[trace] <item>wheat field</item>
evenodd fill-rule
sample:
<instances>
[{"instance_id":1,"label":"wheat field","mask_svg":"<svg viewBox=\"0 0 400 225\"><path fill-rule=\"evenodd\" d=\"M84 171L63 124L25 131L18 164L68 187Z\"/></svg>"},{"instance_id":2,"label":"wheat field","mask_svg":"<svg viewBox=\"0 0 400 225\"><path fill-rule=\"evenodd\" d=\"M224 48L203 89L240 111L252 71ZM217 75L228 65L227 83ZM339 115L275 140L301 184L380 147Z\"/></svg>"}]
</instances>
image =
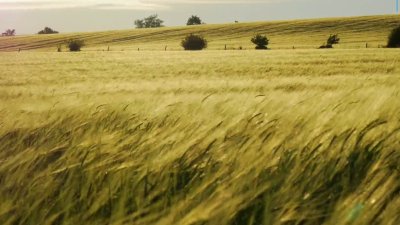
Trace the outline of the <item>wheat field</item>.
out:
<instances>
[{"instance_id":1,"label":"wheat field","mask_svg":"<svg viewBox=\"0 0 400 225\"><path fill-rule=\"evenodd\" d=\"M209 50L222 50L226 48L230 50L242 48L247 49L255 49L249 39L257 33L267 35L270 40L270 49L306 49L317 48L324 43L329 35L337 33L341 39L341 44L335 47L344 49L355 48L365 48L367 43L369 47L376 48L385 46L387 37L391 29L400 25L400 15L381 15L379 16L371 16L336 18L295 20L226 24L214 24L195 26L169 27L159 28L122 30L98 32L74 33L43 35L34 35L10 37L0 37L0 51L33 51L52 51L56 52L59 45L64 45L67 39L76 38L84 40L87 45L85 51L100 51L107 50L109 46L111 51L131 51L135 50L146 51L165 50L182 50L180 42L187 34L198 34L204 36L209 42Z\"/></svg>"},{"instance_id":2,"label":"wheat field","mask_svg":"<svg viewBox=\"0 0 400 225\"><path fill-rule=\"evenodd\" d=\"M91 51L90 48L78 53L58 52L44 48L32 51L0 52L0 224L9 225L66 225L73 224L114 225L132 224L143 225L181 225L354 224L400 224L400 55L398 49L346 49L340 45L330 50L296 49L224 51L210 50L199 52L169 51ZM386 43L383 36L375 43ZM16 37L20 39L37 37Z\"/></svg>"}]
</instances>

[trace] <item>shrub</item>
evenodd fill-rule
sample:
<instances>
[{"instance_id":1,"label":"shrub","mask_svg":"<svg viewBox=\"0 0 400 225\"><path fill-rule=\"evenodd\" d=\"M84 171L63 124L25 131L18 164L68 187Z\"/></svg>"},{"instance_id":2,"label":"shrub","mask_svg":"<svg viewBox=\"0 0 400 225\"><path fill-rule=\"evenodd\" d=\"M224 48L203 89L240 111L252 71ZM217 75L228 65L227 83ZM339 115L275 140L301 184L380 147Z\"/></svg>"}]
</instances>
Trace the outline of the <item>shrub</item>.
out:
<instances>
[{"instance_id":1,"label":"shrub","mask_svg":"<svg viewBox=\"0 0 400 225\"><path fill-rule=\"evenodd\" d=\"M390 48L399 48L400 46L400 26L392 30L388 38L388 42L387 47Z\"/></svg>"},{"instance_id":2,"label":"shrub","mask_svg":"<svg viewBox=\"0 0 400 225\"><path fill-rule=\"evenodd\" d=\"M207 48L207 40L201 36L197 35L189 34L191 35L186 36L185 39L183 39L181 43L182 47L186 50L201 50L205 48Z\"/></svg>"},{"instance_id":3,"label":"shrub","mask_svg":"<svg viewBox=\"0 0 400 225\"><path fill-rule=\"evenodd\" d=\"M202 24L202 19L201 21L200 17L193 15L188 19L187 24L188 25L198 25Z\"/></svg>"},{"instance_id":4,"label":"shrub","mask_svg":"<svg viewBox=\"0 0 400 225\"><path fill-rule=\"evenodd\" d=\"M340 37L339 39L338 34L333 34L335 35L330 35L327 40L327 45L329 45L338 44L340 40Z\"/></svg>"},{"instance_id":5,"label":"shrub","mask_svg":"<svg viewBox=\"0 0 400 225\"><path fill-rule=\"evenodd\" d=\"M251 42L255 44L256 45L255 49L268 49L267 47L269 43L269 42L268 38L264 35L263 35L258 34L254 36L251 40Z\"/></svg>"},{"instance_id":6,"label":"shrub","mask_svg":"<svg viewBox=\"0 0 400 225\"><path fill-rule=\"evenodd\" d=\"M320 47L321 49L326 48L333 48L334 43L335 44L338 44L340 40L340 37L339 39L338 34L334 34L334 35L331 34L328 38L326 44L321 45Z\"/></svg>"},{"instance_id":7,"label":"shrub","mask_svg":"<svg viewBox=\"0 0 400 225\"><path fill-rule=\"evenodd\" d=\"M55 34L59 33L59 32L52 29L48 27L45 27L44 29L38 32L38 34Z\"/></svg>"},{"instance_id":8,"label":"shrub","mask_svg":"<svg viewBox=\"0 0 400 225\"><path fill-rule=\"evenodd\" d=\"M72 39L67 42L67 47L68 47L70 51L80 51L83 46L85 45L83 40L76 39Z\"/></svg>"}]
</instances>

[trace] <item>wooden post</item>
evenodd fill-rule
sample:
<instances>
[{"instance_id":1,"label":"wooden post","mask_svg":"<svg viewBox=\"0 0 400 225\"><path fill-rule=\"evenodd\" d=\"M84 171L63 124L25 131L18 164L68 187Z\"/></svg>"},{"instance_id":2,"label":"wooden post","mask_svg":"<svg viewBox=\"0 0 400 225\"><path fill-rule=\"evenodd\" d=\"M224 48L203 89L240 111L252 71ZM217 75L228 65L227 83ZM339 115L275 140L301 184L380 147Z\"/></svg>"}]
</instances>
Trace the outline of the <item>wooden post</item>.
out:
<instances>
[{"instance_id":1,"label":"wooden post","mask_svg":"<svg viewBox=\"0 0 400 225\"><path fill-rule=\"evenodd\" d=\"M167 46L165 46L165 51L167 51Z\"/></svg>"},{"instance_id":2,"label":"wooden post","mask_svg":"<svg viewBox=\"0 0 400 225\"><path fill-rule=\"evenodd\" d=\"M110 47L109 45L107 51L110 51Z\"/></svg>"},{"instance_id":3,"label":"wooden post","mask_svg":"<svg viewBox=\"0 0 400 225\"><path fill-rule=\"evenodd\" d=\"M225 50L227 50L227 45L225 43Z\"/></svg>"}]
</instances>

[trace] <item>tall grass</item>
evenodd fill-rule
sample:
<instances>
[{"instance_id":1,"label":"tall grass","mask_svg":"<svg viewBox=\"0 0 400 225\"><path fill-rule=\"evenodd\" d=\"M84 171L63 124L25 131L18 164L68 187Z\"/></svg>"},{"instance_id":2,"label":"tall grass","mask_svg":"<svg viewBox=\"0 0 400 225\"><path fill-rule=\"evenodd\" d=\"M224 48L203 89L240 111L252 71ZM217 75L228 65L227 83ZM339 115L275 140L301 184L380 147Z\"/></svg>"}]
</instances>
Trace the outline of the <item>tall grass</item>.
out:
<instances>
[{"instance_id":1,"label":"tall grass","mask_svg":"<svg viewBox=\"0 0 400 225\"><path fill-rule=\"evenodd\" d=\"M400 184L399 179L399 147L400 127L398 122L389 122L385 118L371 119L366 123L325 129L319 132L312 132L309 121L297 120L287 128L279 129L288 125L277 118L259 114L243 114L234 121L222 120L200 121L196 118L190 119L177 115L165 115L161 117L148 118L110 110L99 111L93 110L91 114L83 113L67 113L36 128L10 130L0 136L2 162L0 168L2 202L0 220L2 224L230 224L336 224L344 223L367 224L396 224L400 218L398 213ZM326 126L334 126L334 121L327 121Z\"/></svg>"},{"instance_id":2,"label":"tall grass","mask_svg":"<svg viewBox=\"0 0 400 225\"><path fill-rule=\"evenodd\" d=\"M397 50L323 50L275 51L267 54L256 52L213 52L191 53L181 52L169 53L153 52L60 54L56 53L4 53L0 54L0 179L0 225L23 224L144 224L223 225L296 224L398 224L400 201L400 143L399 58Z\"/></svg>"}]
</instances>

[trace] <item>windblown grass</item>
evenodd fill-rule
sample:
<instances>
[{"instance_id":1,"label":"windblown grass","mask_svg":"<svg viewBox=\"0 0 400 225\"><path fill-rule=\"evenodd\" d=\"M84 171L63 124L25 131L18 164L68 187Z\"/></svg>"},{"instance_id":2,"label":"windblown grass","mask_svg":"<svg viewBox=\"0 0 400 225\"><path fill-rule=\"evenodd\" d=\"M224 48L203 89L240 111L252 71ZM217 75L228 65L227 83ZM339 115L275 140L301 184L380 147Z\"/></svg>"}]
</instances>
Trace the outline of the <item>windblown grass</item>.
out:
<instances>
[{"instance_id":1,"label":"windblown grass","mask_svg":"<svg viewBox=\"0 0 400 225\"><path fill-rule=\"evenodd\" d=\"M0 54L0 210L0 224L50 224L141 224L224 225L299 224L400 224L400 111L399 88L400 56L396 50L376 49L372 50L286 50L264 52L246 51L167 52L81 53L4 53Z\"/></svg>"}]
</instances>

